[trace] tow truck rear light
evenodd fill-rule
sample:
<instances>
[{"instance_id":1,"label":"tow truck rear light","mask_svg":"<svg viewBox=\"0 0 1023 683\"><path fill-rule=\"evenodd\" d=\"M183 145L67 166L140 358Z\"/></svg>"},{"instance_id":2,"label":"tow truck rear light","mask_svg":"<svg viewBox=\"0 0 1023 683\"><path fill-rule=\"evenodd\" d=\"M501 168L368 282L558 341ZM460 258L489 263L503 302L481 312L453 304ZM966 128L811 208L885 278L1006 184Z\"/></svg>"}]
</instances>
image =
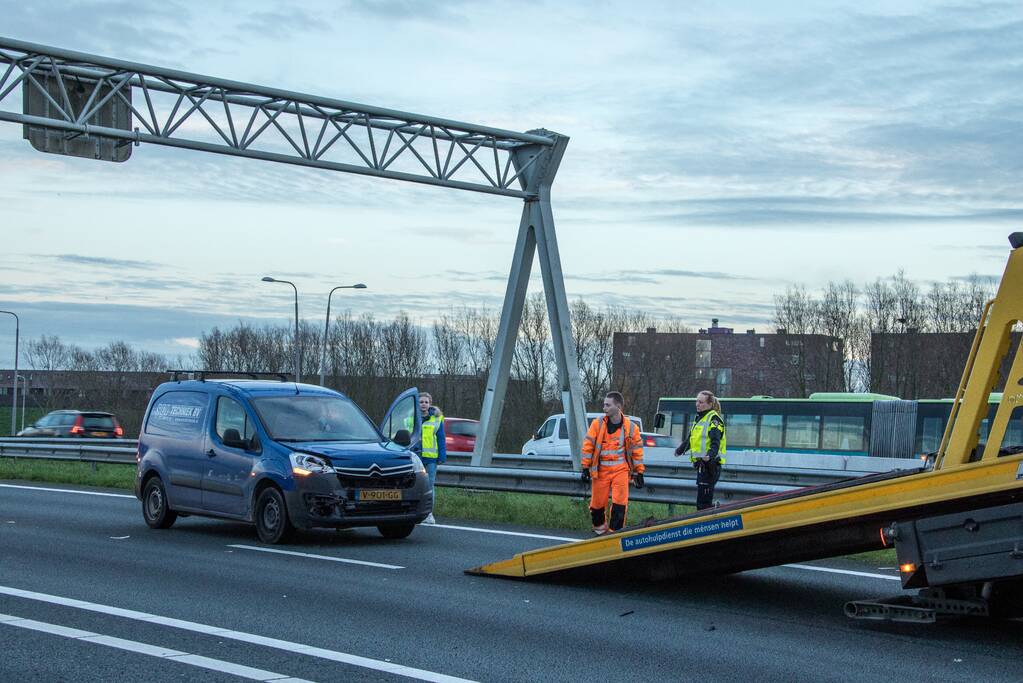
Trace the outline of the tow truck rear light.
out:
<instances>
[{"instance_id":1,"label":"tow truck rear light","mask_svg":"<svg viewBox=\"0 0 1023 683\"><path fill-rule=\"evenodd\" d=\"M79 435L84 434L83 421L83 416L79 415L70 430L70 435Z\"/></svg>"},{"instance_id":2,"label":"tow truck rear light","mask_svg":"<svg viewBox=\"0 0 1023 683\"><path fill-rule=\"evenodd\" d=\"M914 572L916 569L916 565L913 563L905 563L900 566L900 572L906 574Z\"/></svg>"}]
</instances>

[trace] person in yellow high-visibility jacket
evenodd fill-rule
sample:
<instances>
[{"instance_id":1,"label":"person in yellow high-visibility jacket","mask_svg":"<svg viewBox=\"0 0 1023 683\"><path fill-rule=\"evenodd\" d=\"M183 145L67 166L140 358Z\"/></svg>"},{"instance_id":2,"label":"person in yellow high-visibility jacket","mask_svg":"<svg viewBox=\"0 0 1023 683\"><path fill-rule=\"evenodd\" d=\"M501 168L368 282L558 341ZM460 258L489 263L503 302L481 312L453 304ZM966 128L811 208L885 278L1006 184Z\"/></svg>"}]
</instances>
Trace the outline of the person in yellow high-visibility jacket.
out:
<instances>
[{"instance_id":1,"label":"person in yellow high-visibility jacket","mask_svg":"<svg viewBox=\"0 0 1023 683\"><path fill-rule=\"evenodd\" d=\"M618 531L625 525L630 480L642 489L644 470L642 440L639 427L625 416L622 411L624 400L621 393L612 391L606 394L603 404L604 417L595 419L590 425L582 447L582 480L591 482L591 500L589 505L593 529L596 534ZM610 497L611 503L610 521L607 521L607 505Z\"/></svg>"},{"instance_id":2,"label":"person in yellow high-visibility jacket","mask_svg":"<svg viewBox=\"0 0 1023 683\"><path fill-rule=\"evenodd\" d=\"M714 506L713 498L715 485L719 479L727 448L726 429L719 400L712 392L704 390L698 393L695 403L697 413L688 438L679 445L675 452L676 458L688 452L693 465L697 470L697 510L704 509Z\"/></svg>"}]
</instances>

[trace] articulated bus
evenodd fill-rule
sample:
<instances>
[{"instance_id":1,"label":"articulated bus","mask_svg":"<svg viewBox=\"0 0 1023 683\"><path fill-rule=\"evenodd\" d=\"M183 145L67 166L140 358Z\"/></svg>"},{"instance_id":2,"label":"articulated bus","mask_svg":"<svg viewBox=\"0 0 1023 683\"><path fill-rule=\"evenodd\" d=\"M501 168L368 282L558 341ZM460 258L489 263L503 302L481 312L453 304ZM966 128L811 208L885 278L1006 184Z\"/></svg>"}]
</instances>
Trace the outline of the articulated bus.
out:
<instances>
[{"instance_id":1,"label":"articulated bus","mask_svg":"<svg viewBox=\"0 0 1023 683\"><path fill-rule=\"evenodd\" d=\"M768 452L891 458L919 458L938 449L954 400L902 400L893 396L865 393L815 393L806 399L784 399L761 396L720 399L726 423L729 451ZM660 398L654 429L681 441L688 433L695 415L694 398ZM1016 408L1003 442L1003 448L1023 447L1023 410ZM989 416L982 422L980 438L981 448L986 442L989 424L1001 399L1000 392L989 396Z\"/></svg>"}]
</instances>

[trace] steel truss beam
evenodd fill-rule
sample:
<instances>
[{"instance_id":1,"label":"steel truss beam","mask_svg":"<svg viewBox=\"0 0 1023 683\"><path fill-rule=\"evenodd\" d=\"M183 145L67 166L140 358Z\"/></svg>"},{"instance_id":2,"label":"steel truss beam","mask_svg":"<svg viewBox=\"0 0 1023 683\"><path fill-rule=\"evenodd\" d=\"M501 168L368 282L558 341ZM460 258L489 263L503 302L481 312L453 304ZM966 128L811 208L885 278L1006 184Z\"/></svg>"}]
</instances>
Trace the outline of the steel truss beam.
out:
<instances>
[{"instance_id":1,"label":"steel truss beam","mask_svg":"<svg viewBox=\"0 0 1023 683\"><path fill-rule=\"evenodd\" d=\"M91 136L137 144L147 143L520 198L525 201L483 408L473 464L490 464L504 404L512 358L533 259L538 252L559 375L559 387L567 417L573 457L578 468L585 423L585 413L550 199L550 188L569 138L543 129L523 133L282 90L135 63L0 37L0 119L35 129L63 131L70 137ZM101 110L113 101L131 112L132 130L99 125ZM54 118L26 114L20 109L26 90L45 101ZM74 88L89 94L78 107L68 93ZM2 109L16 100L18 110Z\"/></svg>"},{"instance_id":2,"label":"steel truss beam","mask_svg":"<svg viewBox=\"0 0 1023 683\"><path fill-rule=\"evenodd\" d=\"M68 132L253 158L522 198L536 196L524 181L525 168L512 169L511 151L522 146L552 147L554 142L547 132L521 133L299 93L118 60L0 37L0 105L16 99L20 110L21 98L9 97L20 88L32 90L48 102L60 118L33 117L20 112L0 111L0 120ZM98 126L98 113L111 101L127 106L133 114L134 131ZM91 93L84 106L75 109L67 93L84 85ZM55 80L61 97L56 97L46 90L43 77ZM127 89L140 93L142 101L126 96Z\"/></svg>"}]
</instances>

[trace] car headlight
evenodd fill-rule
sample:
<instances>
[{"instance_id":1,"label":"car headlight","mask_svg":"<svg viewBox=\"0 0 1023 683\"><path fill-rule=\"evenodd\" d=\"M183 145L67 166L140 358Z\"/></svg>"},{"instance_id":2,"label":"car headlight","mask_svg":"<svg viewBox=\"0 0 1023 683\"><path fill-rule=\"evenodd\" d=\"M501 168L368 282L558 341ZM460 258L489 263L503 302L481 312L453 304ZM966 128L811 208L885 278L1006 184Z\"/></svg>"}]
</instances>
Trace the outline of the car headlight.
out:
<instances>
[{"instance_id":1,"label":"car headlight","mask_svg":"<svg viewBox=\"0 0 1023 683\"><path fill-rule=\"evenodd\" d=\"M292 462L292 470L294 474L302 476L307 476L311 474L329 474L335 472L334 468L324 459L314 455L302 453L292 453L290 457Z\"/></svg>"},{"instance_id":2,"label":"car headlight","mask_svg":"<svg viewBox=\"0 0 1023 683\"><path fill-rule=\"evenodd\" d=\"M420 474L426 474L426 469L424 464L420 457L414 453L410 453L410 457L412 458L412 462L416 472Z\"/></svg>"}]
</instances>

